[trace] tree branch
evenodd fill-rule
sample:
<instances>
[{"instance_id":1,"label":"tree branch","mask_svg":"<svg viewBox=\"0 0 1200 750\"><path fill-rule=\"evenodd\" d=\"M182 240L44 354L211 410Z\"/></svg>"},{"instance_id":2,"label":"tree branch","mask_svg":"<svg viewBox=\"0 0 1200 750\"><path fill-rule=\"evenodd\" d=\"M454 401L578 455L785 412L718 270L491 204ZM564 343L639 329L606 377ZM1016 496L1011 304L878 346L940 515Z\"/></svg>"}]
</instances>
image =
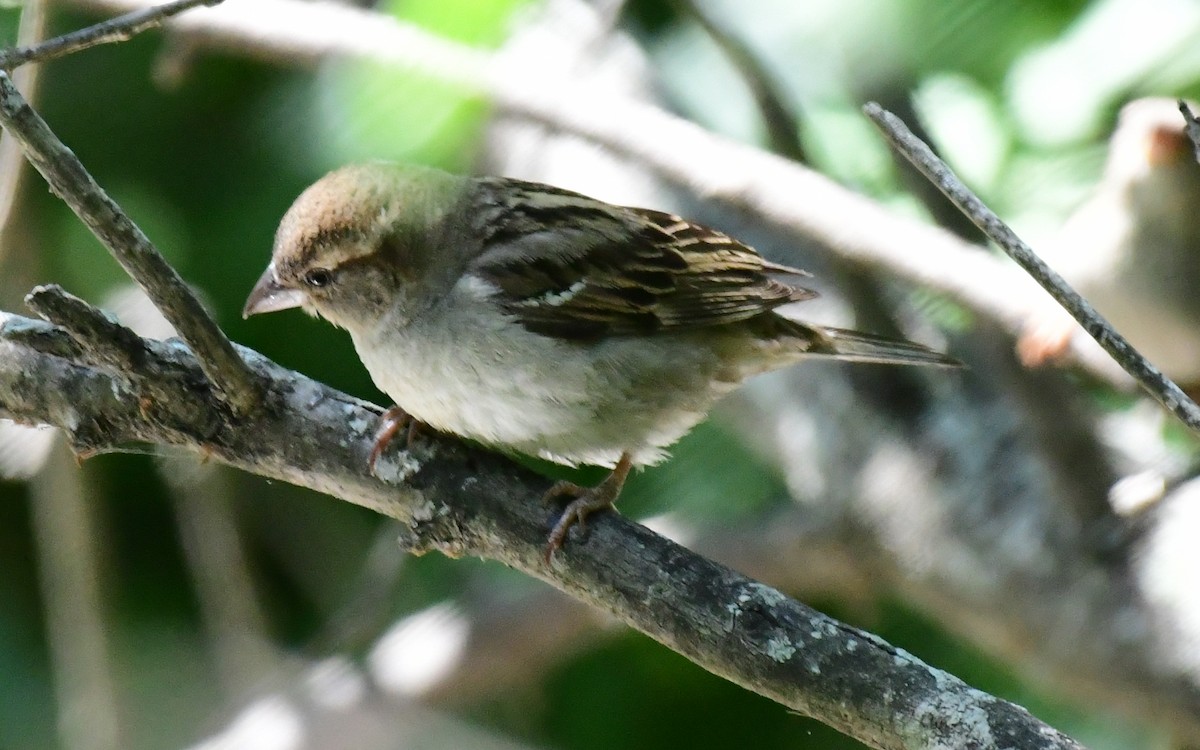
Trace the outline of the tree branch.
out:
<instances>
[{"instance_id":1,"label":"tree branch","mask_svg":"<svg viewBox=\"0 0 1200 750\"><path fill-rule=\"evenodd\" d=\"M122 16L36 44L0 50L0 69L10 71L22 65L32 62L42 62L66 56L97 45L127 41L137 34L160 25L165 19L197 6L218 4L224 0L174 0L163 4L133 11Z\"/></svg>"},{"instance_id":2,"label":"tree branch","mask_svg":"<svg viewBox=\"0 0 1200 750\"><path fill-rule=\"evenodd\" d=\"M895 149L907 159L982 231L1024 269L1064 307L1088 334L1116 360L1157 401L1195 432L1200 432L1200 407L1183 390L1138 352L1093 306L1070 287L1065 280L1047 265L937 157L929 146L914 135L901 120L874 103L868 103L863 110L887 137Z\"/></svg>"},{"instance_id":3,"label":"tree branch","mask_svg":"<svg viewBox=\"0 0 1200 750\"><path fill-rule=\"evenodd\" d=\"M201 368L217 390L218 397L240 414L248 411L256 404L258 387L246 365L240 360L232 345L176 271L169 265L145 235L95 181L77 158L54 134L45 122L24 100L6 73L0 71L0 124L20 142L28 159L47 181L53 191L63 199L109 250L130 275L144 290L198 356Z\"/></svg>"},{"instance_id":4,"label":"tree branch","mask_svg":"<svg viewBox=\"0 0 1200 750\"><path fill-rule=\"evenodd\" d=\"M81 359L63 358L63 340L93 340L99 330L115 333L110 348L122 348L130 333L118 333L93 309L90 320L74 331L11 315L0 316L0 414L26 422L48 422L62 427L78 450L94 453L119 450L130 442L151 442L188 448L250 472L316 489L400 520L408 548L494 559L521 570L608 612L714 673L825 722L876 748L901 748L949 746L1047 748L1080 747L1016 706L976 690L869 634L822 615L772 589L699 556L618 515L605 513L590 524L586 539L573 539L551 568L542 563L543 541L553 513L537 502L547 481L499 456L449 440L433 439L380 464L392 487L370 476L366 466L378 409L285 369L248 350L240 351L255 376L267 384L262 409L237 419L225 419L216 408L196 358L176 341L141 340L146 355L136 369L123 376L95 367L87 352L105 347L81 347ZM151 380L189 398L147 399L142 388ZM43 307L59 293L48 287L37 294Z\"/></svg>"},{"instance_id":5,"label":"tree branch","mask_svg":"<svg viewBox=\"0 0 1200 750\"><path fill-rule=\"evenodd\" d=\"M717 674L824 721L876 747L1079 747L1076 743L1030 717L1023 709L972 689L874 637L819 614L773 590L685 550L613 514L604 516L549 569L540 560L549 513L534 501L546 482L498 457L446 441L432 441L380 465L392 488L366 474L366 458L377 409L243 351L246 379L266 386L261 410L242 409L233 419L216 406L224 380L199 345L200 361L178 343L140 340L90 307L52 287L38 290L32 301L43 314L68 326L63 329L12 316L0 317L0 414L27 421L47 421L61 426L81 452L114 451L133 440L188 447L253 472L317 489L396 518L406 525L405 539L412 550L477 555L505 562L604 609ZM13 123L44 127L7 81L0 78ZM119 212L80 168L55 175L81 186L84 201L103 197L103 211ZM188 338L193 311L162 307L168 318ZM243 366L236 349L212 326L234 361ZM114 225L90 220L85 210L80 215L98 233ZM150 246L131 223L127 224L135 245Z\"/></svg>"}]
</instances>

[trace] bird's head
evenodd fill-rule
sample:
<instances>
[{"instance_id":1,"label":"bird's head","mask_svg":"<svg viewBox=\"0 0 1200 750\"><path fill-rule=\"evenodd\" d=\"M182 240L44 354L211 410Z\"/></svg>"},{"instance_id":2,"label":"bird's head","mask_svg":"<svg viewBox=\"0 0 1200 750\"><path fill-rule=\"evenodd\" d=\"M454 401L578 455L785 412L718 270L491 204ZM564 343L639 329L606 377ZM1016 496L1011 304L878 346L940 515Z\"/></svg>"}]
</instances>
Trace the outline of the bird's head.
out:
<instances>
[{"instance_id":1,"label":"bird's head","mask_svg":"<svg viewBox=\"0 0 1200 750\"><path fill-rule=\"evenodd\" d=\"M275 238L271 261L248 297L242 316L300 307L352 332L370 327L390 310L420 305L424 281L429 275L439 229L461 190L463 179L431 168L378 162L344 167L328 174L303 192L283 217Z\"/></svg>"}]
</instances>

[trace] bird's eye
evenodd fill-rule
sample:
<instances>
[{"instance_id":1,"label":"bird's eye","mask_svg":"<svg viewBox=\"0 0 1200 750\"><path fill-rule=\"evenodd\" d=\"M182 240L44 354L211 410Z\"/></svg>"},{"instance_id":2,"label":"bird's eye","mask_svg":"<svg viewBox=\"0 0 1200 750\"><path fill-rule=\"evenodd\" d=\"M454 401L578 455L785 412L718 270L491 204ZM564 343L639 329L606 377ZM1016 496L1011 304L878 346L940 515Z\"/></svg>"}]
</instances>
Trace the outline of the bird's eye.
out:
<instances>
[{"instance_id":1,"label":"bird's eye","mask_svg":"<svg viewBox=\"0 0 1200 750\"><path fill-rule=\"evenodd\" d=\"M322 288L328 286L333 280L333 274L330 270L322 268L315 268L306 272L304 276L305 283L311 287L316 288Z\"/></svg>"}]
</instances>

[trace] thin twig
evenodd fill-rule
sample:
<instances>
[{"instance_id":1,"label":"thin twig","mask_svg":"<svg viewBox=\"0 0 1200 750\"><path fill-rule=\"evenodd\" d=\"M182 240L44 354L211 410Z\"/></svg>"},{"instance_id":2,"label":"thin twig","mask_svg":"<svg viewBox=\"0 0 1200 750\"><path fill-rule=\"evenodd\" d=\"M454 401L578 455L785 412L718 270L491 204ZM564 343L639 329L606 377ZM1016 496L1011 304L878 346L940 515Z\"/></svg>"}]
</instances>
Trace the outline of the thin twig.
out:
<instances>
[{"instance_id":1,"label":"thin twig","mask_svg":"<svg viewBox=\"0 0 1200 750\"><path fill-rule=\"evenodd\" d=\"M872 102L864 106L864 112L882 131L896 150L904 156L982 231L1055 298L1094 339L1156 400L1194 431L1200 432L1200 408L1177 385L1146 359L1058 274L1047 265L936 156L930 147L914 135L899 118Z\"/></svg>"},{"instance_id":2,"label":"thin twig","mask_svg":"<svg viewBox=\"0 0 1200 750\"><path fill-rule=\"evenodd\" d=\"M6 73L0 71L0 122L21 144L29 160L48 182L53 191L63 199L109 250L130 275L143 289L188 345L195 351L205 373L217 394L240 414L247 413L257 402L258 388L249 369L239 357L230 342L180 276L166 261L142 231L100 187L73 153L58 139L45 122L25 101Z\"/></svg>"},{"instance_id":3,"label":"thin twig","mask_svg":"<svg viewBox=\"0 0 1200 750\"><path fill-rule=\"evenodd\" d=\"M38 44L0 50L0 69L10 71L17 67L33 61L45 61L65 56L100 44L123 42L144 31L159 25L167 18L200 5L216 5L224 0L175 0L162 5L135 11L85 28L62 35Z\"/></svg>"}]
</instances>

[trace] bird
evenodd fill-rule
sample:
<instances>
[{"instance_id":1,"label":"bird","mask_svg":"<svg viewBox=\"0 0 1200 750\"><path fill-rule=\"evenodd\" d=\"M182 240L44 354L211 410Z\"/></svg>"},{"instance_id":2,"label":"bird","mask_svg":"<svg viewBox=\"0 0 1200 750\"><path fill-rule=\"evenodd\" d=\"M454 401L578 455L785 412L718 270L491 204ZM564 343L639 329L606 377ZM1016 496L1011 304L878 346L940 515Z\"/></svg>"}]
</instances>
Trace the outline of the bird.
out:
<instances>
[{"instance_id":1,"label":"bird","mask_svg":"<svg viewBox=\"0 0 1200 750\"><path fill-rule=\"evenodd\" d=\"M1163 97L1141 97L1123 105L1109 143L1104 172L1088 199L1069 216L1044 253L1045 259L1156 366L1189 391L1195 392L1200 384L1200 257L1200 172L1177 100ZM1030 321L1018 342L1018 353L1027 365L1035 366L1062 356L1078 326L1064 314Z\"/></svg>"},{"instance_id":2,"label":"bird","mask_svg":"<svg viewBox=\"0 0 1200 750\"><path fill-rule=\"evenodd\" d=\"M614 205L554 186L503 177L463 176L412 164L371 162L338 168L305 189L281 219L267 267L248 296L242 316L299 308L347 331L371 379L396 405L385 415L371 455L371 465L400 428L426 427L506 451L535 456L568 466L597 465L612 471L594 488L558 481L545 495L546 502L568 500L547 538L546 561L563 545L572 526L615 502L631 469L655 464L666 458L668 448L705 417L711 406L749 377L808 358L896 364L956 366L958 361L917 343L793 320L779 309L817 296L812 290L788 281L810 276L805 271L770 262L752 248L723 233L665 212Z\"/></svg>"}]
</instances>

